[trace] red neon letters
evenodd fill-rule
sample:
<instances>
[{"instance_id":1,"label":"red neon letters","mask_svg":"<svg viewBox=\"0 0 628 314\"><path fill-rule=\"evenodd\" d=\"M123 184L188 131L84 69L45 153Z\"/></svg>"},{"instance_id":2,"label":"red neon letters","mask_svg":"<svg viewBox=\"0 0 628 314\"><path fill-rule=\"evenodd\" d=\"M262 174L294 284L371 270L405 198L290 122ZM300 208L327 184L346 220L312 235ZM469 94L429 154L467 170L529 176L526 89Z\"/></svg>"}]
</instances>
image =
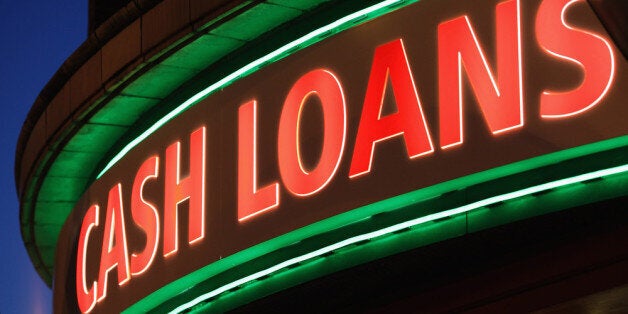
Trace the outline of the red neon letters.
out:
<instances>
[{"instance_id":1,"label":"red neon letters","mask_svg":"<svg viewBox=\"0 0 628 314\"><path fill-rule=\"evenodd\" d=\"M111 188L108 195L98 277L88 288L86 266L90 237L94 228L99 227L99 205L92 205L84 216L79 237L76 270L76 291L79 308L83 312L90 312L96 304L106 298L110 272L116 270L118 286L126 285L134 276L141 275L149 269L155 257L159 242L160 226L160 218L158 208L144 198L144 187L147 182L159 178L159 156L153 156L145 160L138 169L134 179L131 196L131 213L133 221L146 235L146 245L138 252L130 255L126 235L125 214L123 200L123 186L119 183ZM190 134L190 174L184 179L180 179L180 141L170 145L166 150L166 159L164 185L164 255L175 253L178 247L177 238L177 206L185 200L189 200L190 218L188 237L190 245L204 238L205 230L205 159L206 140L205 127L201 127Z\"/></svg>"},{"instance_id":2,"label":"red neon letters","mask_svg":"<svg viewBox=\"0 0 628 314\"><path fill-rule=\"evenodd\" d=\"M288 197L313 197L328 187L339 171L346 144L352 145L347 130L349 113L360 116L347 176L355 180L361 180L372 171L377 144L392 138L402 137L409 160L436 153L424 110L433 108L438 115L438 151L443 152L464 142L464 121L463 72L466 77L487 127L492 134L501 136L504 132L524 127L523 96L523 66L520 0L506 0L497 4L495 14L495 52L487 51L487 42L480 43L471 18L464 15L439 23L434 31L437 36L437 61L434 86L438 91L438 104L422 104L407 51L418 47L405 47L401 37L374 47L370 73L364 91L362 107L348 106L339 75L330 69L315 68L296 79L286 96L278 122L277 147L270 150L275 156L279 172L269 183L258 184L258 137L257 112L268 106L278 106L282 104L258 104L254 99L238 107L237 146L237 220L242 223L279 207L282 186ZM164 258L176 256L179 249L179 210L189 209L187 237L189 245L204 241L206 230L206 127L200 127L189 134L189 152L182 157L180 140L164 148L163 156L150 156L138 167L131 190L130 213L125 215L122 183L115 184L109 191L105 212L101 212L98 203L90 206L84 216L80 232L76 264L76 294L80 311L88 312L105 299L109 288L117 281L119 287L148 271L156 258L161 236ZM540 117L545 118L562 118L582 113L596 106L610 90L615 74L615 57L608 41L600 35L568 25L564 13L575 3L582 0L543 0L536 14L534 30L539 47L552 56L579 65L584 75L580 85L568 91L545 90L541 95L526 95L529 103L540 99ZM318 163L309 170L304 166L300 138L303 109L311 99L319 100L323 115L320 135L323 143ZM147 236L143 247L128 247L125 220L131 216L133 225ZM145 197L145 188L158 182L163 182L164 201L161 207ZM101 245L97 276L88 275L87 256L95 255ZM394 97L396 113L382 114L388 85ZM92 235L103 233L102 243L93 239ZM165 174L160 177L160 166Z\"/></svg>"},{"instance_id":3,"label":"red neon letters","mask_svg":"<svg viewBox=\"0 0 628 314\"><path fill-rule=\"evenodd\" d=\"M469 18L465 15L440 23L437 30L438 50L439 139L442 150L462 144L464 140L463 72L465 72L489 131L495 135L524 126L521 12L519 0L508 0L497 3L495 17L495 54L496 66L490 66ZM282 181L288 191L297 196L309 196L322 190L335 173L344 145L344 103L342 87L337 77L329 70L317 69L304 75L295 82L286 99L280 120L277 156ZM414 159L434 152L432 140L402 38L377 46L375 50L349 171L350 179L370 173L376 143L398 136L403 136L409 158ZM544 0L537 15L535 32L542 48L554 55L581 64L585 72L584 82L575 90L561 93L545 91L541 97L541 116L547 118L566 116L584 111L598 103L607 92L612 82L614 73L614 58L610 44L600 36L570 27L564 22L564 11L577 0ZM238 217L240 221L279 206L279 184L274 182L258 190L256 184L256 102L250 102L240 106L239 125L238 197ZM322 99L325 120L323 154L319 165L310 172L302 166L298 140L300 115L305 100L313 94ZM390 83L398 112L381 116L386 87Z\"/></svg>"}]
</instances>

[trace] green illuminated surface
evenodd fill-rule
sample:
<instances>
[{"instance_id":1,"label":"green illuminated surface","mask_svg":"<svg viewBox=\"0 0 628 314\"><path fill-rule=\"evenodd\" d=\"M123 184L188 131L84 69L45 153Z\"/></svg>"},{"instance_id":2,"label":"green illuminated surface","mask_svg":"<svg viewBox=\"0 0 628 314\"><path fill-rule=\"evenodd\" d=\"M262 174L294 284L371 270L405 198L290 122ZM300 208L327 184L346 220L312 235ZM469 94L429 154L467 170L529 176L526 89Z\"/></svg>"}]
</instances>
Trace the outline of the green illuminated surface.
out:
<instances>
[{"instance_id":1,"label":"green illuminated surface","mask_svg":"<svg viewBox=\"0 0 628 314\"><path fill-rule=\"evenodd\" d=\"M315 257L299 263L296 267L283 268L262 278L239 285L236 290L226 292L194 305L186 304L174 312L190 305L189 311L203 313L213 312L218 313L227 311L252 301L313 279L319 278L337 271L415 248L452 238L498 225L570 207L566 204L583 204L593 201L588 198L592 190L602 192L605 197L613 197L619 193L624 193L628 187L628 177L625 173L621 175L613 175L596 182L572 184L540 195L530 195L489 207L482 207L470 212L451 216L444 220L426 222L400 231L382 235L378 238L337 249L328 254Z\"/></svg>"},{"instance_id":2,"label":"green illuminated surface","mask_svg":"<svg viewBox=\"0 0 628 314\"><path fill-rule=\"evenodd\" d=\"M41 277L51 285L54 259L50 253L56 246L57 238L63 223L79 198L93 179L93 174L117 142L126 140L125 136L147 126L138 124L139 119L155 109L170 105L173 99L182 97L169 95L189 92L190 88L180 92L180 86L207 68L219 64L219 70L215 73L239 73L218 83L222 87L273 62L356 24L345 23L337 29L307 40L289 50L276 50L287 42L337 20L349 12L356 12L379 1L343 2L339 1L322 14L301 19L297 25L279 32L273 31L275 27L292 20L296 20L321 4L335 1L329 0L303 0L291 1L273 0L256 4L252 1L247 1L200 27L204 33L190 41L186 37L164 50L172 53L165 59L163 51L147 62L151 67L146 71L141 71L146 65L142 64L126 79L130 84L118 84L108 88L115 96L111 97L109 93L94 102L100 107L95 113L81 117L57 136L39 163L35 165L22 197L21 224L22 235L29 255ZM197 95L174 113L168 115L161 125L209 94L211 90L201 96ZM246 62L222 62L222 58L232 53L241 59L248 58ZM262 55L265 60L243 70L242 66L260 59ZM221 79L201 80L209 85ZM257 49L244 49L247 43L254 45ZM370 14L382 15L388 11L381 11ZM266 36L262 42L258 41L259 36ZM251 27L252 16L256 27ZM148 135L157 128L150 128ZM141 140L132 142L134 147ZM416 1L394 1L408 3Z\"/></svg>"},{"instance_id":3,"label":"green illuminated surface","mask_svg":"<svg viewBox=\"0 0 628 314\"><path fill-rule=\"evenodd\" d=\"M194 304L187 304L194 310L220 312L308 280L381 257L520 219L624 194L628 191L626 174L616 175L587 183L571 183L539 195L530 194L519 196L488 208L480 206L467 212L441 214L446 210L454 209L495 196L619 165L615 162L626 163L628 136L614 139L535 158L461 178L359 208L289 233L250 248L207 266L162 288L129 308L126 312L136 312L173 310L178 306L199 297ZM142 130L135 130L139 118L159 104L167 103L171 93L200 72L263 34L259 30L270 30L275 26L298 17L326 0L269 0L244 12L258 17L260 27L242 27L246 19L233 18L218 28L204 27L208 31L150 69L94 114L68 142L46 172L39 167L23 201L25 208L33 208L32 212L23 209L22 230L28 252L42 278L50 284L57 239L61 226L77 200L93 178L89 174L96 171L100 177L125 154L160 127L217 89L224 88L235 81L314 43L413 1L387 1L370 12L327 21L327 28L321 28L291 37L289 42L267 48L265 55L251 55L249 62L227 64L227 75L208 81L205 89L177 103L178 107ZM302 261L298 267L277 269L265 278L238 284L238 291L218 293L219 289L258 272L277 266L277 260L287 261L343 241L349 237L362 235L424 217L431 214L452 216L448 219L436 221L428 220L393 233L385 233L367 242L338 247L322 257L316 255ZM587 170L569 162L587 156ZM116 151L107 164L101 163L103 153L112 151L112 146ZM357 12L376 2L364 0L363 4L353 4ZM538 182L525 181L531 171L536 171ZM125 135L132 131L140 135L126 140ZM581 191L596 191L596 200ZM217 295L208 299L200 294L213 292ZM126 143L121 148L113 145L121 139ZM34 193L38 185L32 182L42 182L39 194ZM544 170L558 164L551 172Z\"/></svg>"},{"instance_id":4,"label":"green illuminated surface","mask_svg":"<svg viewBox=\"0 0 628 314\"><path fill-rule=\"evenodd\" d=\"M628 194L628 135L619 138L566 150L522 161L449 181L365 206L324 220L283 235L224 258L198 270L164 287L127 309L128 312L199 310L221 312L281 290L335 271L417 247L510 222Z\"/></svg>"},{"instance_id":5,"label":"green illuminated surface","mask_svg":"<svg viewBox=\"0 0 628 314\"><path fill-rule=\"evenodd\" d=\"M163 62L163 64L185 68L200 70L204 69L207 65L205 60L218 60L246 43L245 41L222 37L211 34L207 34L200 37L196 40L175 53L169 58Z\"/></svg>"},{"instance_id":6,"label":"green illuminated surface","mask_svg":"<svg viewBox=\"0 0 628 314\"><path fill-rule=\"evenodd\" d=\"M303 10L308 10L320 4L323 1L315 0L270 0L269 3L295 8Z\"/></svg>"},{"instance_id":7,"label":"green illuminated surface","mask_svg":"<svg viewBox=\"0 0 628 314\"><path fill-rule=\"evenodd\" d=\"M301 14L301 11L293 8L270 4L261 3L252 10L244 12L233 19L231 23L225 23L213 29L210 33L211 34L227 38L237 39L243 41L250 41L260 36L267 31L287 20L295 18Z\"/></svg>"},{"instance_id":8,"label":"green illuminated surface","mask_svg":"<svg viewBox=\"0 0 628 314\"><path fill-rule=\"evenodd\" d=\"M185 101L180 105L165 115L137 137L124 146L105 166L96 178L99 178L136 146L164 125L189 108L215 91L221 89L242 78L247 76L265 66L278 61L288 56L296 51L307 47L313 44L356 25L387 13L397 8L401 2L408 4L417 1L387 0L348 15L337 20L288 43L235 71L212 84ZM238 34L222 34L220 35L233 36L237 38Z\"/></svg>"}]
</instances>

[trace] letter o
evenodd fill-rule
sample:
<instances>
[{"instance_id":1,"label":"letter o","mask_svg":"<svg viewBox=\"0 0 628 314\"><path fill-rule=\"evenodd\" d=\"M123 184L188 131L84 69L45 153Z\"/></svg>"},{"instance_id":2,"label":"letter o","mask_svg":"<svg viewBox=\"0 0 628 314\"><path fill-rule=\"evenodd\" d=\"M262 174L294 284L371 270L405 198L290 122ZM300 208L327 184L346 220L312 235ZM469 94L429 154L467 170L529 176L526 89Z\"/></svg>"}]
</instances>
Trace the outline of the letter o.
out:
<instances>
[{"instance_id":1,"label":"letter o","mask_svg":"<svg viewBox=\"0 0 628 314\"><path fill-rule=\"evenodd\" d=\"M285 100L280 119L278 134L278 158L280 174L286 188L296 196L307 196L318 192L328 184L338 168L344 148L346 133L346 107L342 87L335 75L328 70L316 69L302 76L292 87ZM299 147L299 126L302 110L307 98L314 95L318 96L322 106L324 126L322 151L317 166L309 172L303 168Z\"/></svg>"}]
</instances>

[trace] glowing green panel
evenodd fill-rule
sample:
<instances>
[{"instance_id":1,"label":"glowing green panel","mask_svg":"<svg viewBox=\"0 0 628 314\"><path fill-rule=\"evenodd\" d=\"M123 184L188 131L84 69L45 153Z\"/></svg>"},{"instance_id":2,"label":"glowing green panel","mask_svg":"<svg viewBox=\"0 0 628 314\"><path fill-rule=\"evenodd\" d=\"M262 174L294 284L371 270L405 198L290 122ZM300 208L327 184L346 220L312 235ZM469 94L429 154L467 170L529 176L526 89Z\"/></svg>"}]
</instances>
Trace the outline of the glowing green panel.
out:
<instances>
[{"instance_id":1,"label":"glowing green panel","mask_svg":"<svg viewBox=\"0 0 628 314\"><path fill-rule=\"evenodd\" d=\"M239 40L210 34L201 36L185 47L184 47L175 53L163 62L163 64L173 66L201 70L207 67L207 65L217 61L231 52L244 44L246 42Z\"/></svg>"},{"instance_id":2,"label":"glowing green panel","mask_svg":"<svg viewBox=\"0 0 628 314\"><path fill-rule=\"evenodd\" d=\"M244 41L249 41L254 39L283 23L292 19L298 16L302 13L300 10L269 4L262 3L244 12L233 19L231 23L226 23L215 28L209 33L224 37L232 38Z\"/></svg>"},{"instance_id":3,"label":"glowing green panel","mask_svg":"<svg viewBox=\"0 0 628 314\"><path fill-rule=\"evenodd\" d=\"M114 98L91 118L89 119L89 123L98 124L106 124L124 126L130 126L134 124L142 113L159 103L159 99L136 97L123 95L119 95Z\"/></svg>"},{"instance_id":4,"label":"glowing green panel","mask_svg":"<svg viewBox=\"0 0 628 314\"><path fill-rule=\"evenodd\" d=\"M123 94L128 95L150 98L157 98L162 99L170 94L184 82L193 77L198 71L190 69L163 65L160 64L147 71L144 75L136 80L123 90Z\"/></svg>"},{"instance_id":5,"label":"glowing green panel","mask_svg":"<svg viewBox=\"0 0 628 314\"><path fill-rule=\"evenodd\" d=\"M60 177L49 177L46 177L40 189L38 200L38 204L42 201L75 201L79 195L83 192L83 186L87 183L88 179L86 178L82 179L78 178Z\"/></svg>"},{"instance_id":6,"label":"glowing green panel","mask_svg":"<svg viewBox=\"0 0 628 314\"><path fill-rule=\"evenodd\" d=\"M85 124L67 144L64 149L65 151L88 152L107 152L108 147L101 143L114 142L128 129L125 127L112 125L96 124Z\"/></svg>"},{"instance_id":7,"label":"glowing green panel","mask_svg":"<svg viewBox=\"0 0 628 314\"><path fill-rule=\"evenodd\" d=\"M43 210L36 212L35 221L39 221L51 224L59 225L63 225L68 213L67 208L71 208L75 206L75 202L64 202L60 201L50 202L38 202L36 206Z\"/></svg>"},{"instance_id":8,"label":"glowing green panel","mask_svg":"<svg viewBox=\"0 0 628 314\"><path fill-rule=\"evenodd\" d=\"M46 267L52 267L54 266L56 242L56 238L52 239L50 239L50 241L43 240L41 241L42 243L40 247L39 251L45 261L50 261L45 264ZM38 238L38 243L40 243L39 240Z\"/></svg>"},{"instance_id":9,"label":"glowing green panel","mask_svg":"<svg viewBox=\"0 0 628 314\"><path fill-rule=\"evenodd\" d=\"M308 10L313 8L321 4L322 3L330 1L328 0L322 0L324 1L318 0L271 0L267 2L269 3L289 7L302 10Z\"/></svg>"},{"instance_id":10,"label":"glowing green panel","mask_svg":"<svg viewBox=\"0 0 628 314\"><path fill-rule=\"evenodd\" d=\"M37 224L36 225L39 230L35 235L35 239L40 247L40 253L44 261L46 261L46 265L54 265L54 256L59 233L62 225L57 225L47 224L43 225Z\"/></svg>"},{"instance_id":11,"label":"glowing green panel","mask_svg":"<svg viewBox=\"0 0 628 314\"><path fill-rule=\"evenodd\" d=\"M85 178L89 177L90 173L86 172L84 168L80 167L84 160L97 160L103 155L99 153L80 152L72 151L62 151L58 156L56 162L51 167L48 172L48 176L53 177L62 177Z\"/></svg>"}]
</instances>

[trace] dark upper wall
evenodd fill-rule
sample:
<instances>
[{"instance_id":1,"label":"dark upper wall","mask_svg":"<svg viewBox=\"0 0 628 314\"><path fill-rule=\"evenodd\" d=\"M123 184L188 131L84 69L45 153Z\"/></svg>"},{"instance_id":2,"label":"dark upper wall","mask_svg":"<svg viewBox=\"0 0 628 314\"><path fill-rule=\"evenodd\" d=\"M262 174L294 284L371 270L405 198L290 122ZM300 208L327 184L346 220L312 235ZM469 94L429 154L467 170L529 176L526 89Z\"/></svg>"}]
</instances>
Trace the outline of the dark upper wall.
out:
<instances>
[{"instance_id":1,"label":"dark upper wall","mask_svg":"<svg viewBox=\"0 0 628 314\"><path fill-rule=\"evenodd\" d=\"M88 32L91 33L110 17L132 0L89 0L88 9Z\"/></svg>"}]
</instances>

